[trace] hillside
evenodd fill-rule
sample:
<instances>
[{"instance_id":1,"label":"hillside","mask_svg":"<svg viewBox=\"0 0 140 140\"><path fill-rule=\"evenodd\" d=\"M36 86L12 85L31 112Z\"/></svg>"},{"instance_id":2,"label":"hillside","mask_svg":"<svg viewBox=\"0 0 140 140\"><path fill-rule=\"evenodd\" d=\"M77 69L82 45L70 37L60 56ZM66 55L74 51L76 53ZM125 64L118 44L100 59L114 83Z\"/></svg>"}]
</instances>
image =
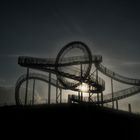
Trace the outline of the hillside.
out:
<instances>
[{"instance_id":1,"label":"hillside","mask_svg":"<svg viewBox=\"0 0 140 140\"><path fill-rule=\"evenodd\" d=\"M1 125L3 122L4 126L9 125L9 124L13 126L13 125L20 129L26 127L27 129L34 130L35 128L41 130L46 130L46 134L47 133L49 128L52 132L60 131L62 132L66 131L67 133L74 134L78 131L84 132L84 134L96 134L95 136L99 134L106 133L108 136L112 134L117 136L123 137L121 136L127 137L125 136L139 137L140 123L140 117L139 115L131 114L127 112L114 110L107 108L103 107L99 107L91 104L60 104L56 105L51 104L53 105L44 105L20 107L14 106L8 106L2 107L0 108L1 120ZM103 135L99 135L99 137L101 136Z\"/></svg>"}]
</instances>

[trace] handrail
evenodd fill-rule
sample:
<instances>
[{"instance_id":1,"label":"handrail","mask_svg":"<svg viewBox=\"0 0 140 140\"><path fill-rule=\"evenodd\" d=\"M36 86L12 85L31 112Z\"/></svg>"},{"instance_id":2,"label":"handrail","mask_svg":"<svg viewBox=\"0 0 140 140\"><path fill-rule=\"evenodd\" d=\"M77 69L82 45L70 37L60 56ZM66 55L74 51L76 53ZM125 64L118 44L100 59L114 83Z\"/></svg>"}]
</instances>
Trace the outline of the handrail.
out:
<instances>
[{"instance_id":1,"label":"handrail","mask_svg":"<svg viewBox=\"0 0 140 140\"><path fill-rule=\"evenodd\" d=\"M138 79L128 78L121 75L110 70L104 66L100 64L96 65L96 67L97 67L99 71L108 76L115 80L120 82L123 83L131 85L140 86L140 80Z\"/></svg>"}]
</instances>

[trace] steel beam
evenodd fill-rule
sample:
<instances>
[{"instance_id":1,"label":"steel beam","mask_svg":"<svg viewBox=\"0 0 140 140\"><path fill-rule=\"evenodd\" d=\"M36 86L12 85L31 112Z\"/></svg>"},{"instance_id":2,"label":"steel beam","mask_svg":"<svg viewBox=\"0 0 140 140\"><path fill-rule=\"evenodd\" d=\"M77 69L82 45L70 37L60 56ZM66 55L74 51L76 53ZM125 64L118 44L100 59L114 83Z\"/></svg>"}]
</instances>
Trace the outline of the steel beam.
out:
<instances>
[{"instance_id":1,"label":"steel beam","mask_svg":"<svg viewBox=\"0 0 140 140\"><path fill-rule=\"evenodd\" d=\"M118 111L118 100L116 100L116 108Z\"/></svg>"},{"instance_id":2,"label":"steel beam","mask_svg":"<svg viewBox=\"0 0 140 140\"><path fill-rule=\"evenodd\" d=\"M25 105L27 105L28 92L28 84L29 80L28 82L29 74L29 68L27 67L26 82L26 86L25 97Z\"/></svg>"},{"instance_id":3,"label":"steel beam","mask_svg":"<svg viewBox=\"0 0 140 140\"><path fill-rule=\"evenodd\" d=\"M35 78L33 81L33 88L32 101L32 105L34 105L34 101L35 89Z\"/></svg>"},{"instance_id":4,"label":"steel beam","mask_svg":"<svg viewBox=\"0 0 140 140\"><path fill-rule=\"evenodd\" d=\"M48 90L48 104L50 104L51 94L51 72L49 72L49 77Z\"/></svg>"},{"instance_id":5,"label":"steel beam","mask_svg":"<svg viewBox=\"0 0 140 140\"><path fill-rule=\"evenodd\" d=\"M114 108L114 99L113 101L114 96L113 85L113 79L111 77L111 88L112 100L112 108Z\"/></svg>"},{"instance_id":6,"label":"steel beam","mask_svg":"<svg viewBox=\"0 0 140 140\"><path fill-rule=\"evenodd\" d=\"M131 111L131 104L128 104L128 110L131 114L132 109Z\"/></svg>"}]
</instances>

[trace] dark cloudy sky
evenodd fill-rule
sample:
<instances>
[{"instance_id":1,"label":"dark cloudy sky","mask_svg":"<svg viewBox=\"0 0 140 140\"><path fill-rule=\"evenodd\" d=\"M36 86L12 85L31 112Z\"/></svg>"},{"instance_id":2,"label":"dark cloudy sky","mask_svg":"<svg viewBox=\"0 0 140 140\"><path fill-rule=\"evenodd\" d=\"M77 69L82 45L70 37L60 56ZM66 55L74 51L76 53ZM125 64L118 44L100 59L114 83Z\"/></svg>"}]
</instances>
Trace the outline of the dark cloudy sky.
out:
<instances>
[{"instance_id":1,"label":"dark cloudy sky","mask_svg":"<svg viewBox=\"0 0 140 140\"><path fill-rule=\"evenodd\" d=\"M120 74L135 78L140 78L140 32L140 4L138 1L120 0L106 0L102 1L98 0L67 0L25 1L14 1L10 1L0 2L0 65L1 63L0 72L0 84L1 94L5 94L4 93L4 89L15 87L16 79L26 70L17 65L17 57L20 55L25 55L43 57L55 57L60 49L66 44L72 41L77 40L85 42L91 49L93 54L101 54L104 59L104 64L115 71L120 73ZM132 101L135 107L139 108L136 102L140 101L140 96L136 96ZM11 96L12 100L14 95L9 95L9 90L6 90L7 95ZM1 102L3 96L1 95Z\"/></svg>"}]
</instances>

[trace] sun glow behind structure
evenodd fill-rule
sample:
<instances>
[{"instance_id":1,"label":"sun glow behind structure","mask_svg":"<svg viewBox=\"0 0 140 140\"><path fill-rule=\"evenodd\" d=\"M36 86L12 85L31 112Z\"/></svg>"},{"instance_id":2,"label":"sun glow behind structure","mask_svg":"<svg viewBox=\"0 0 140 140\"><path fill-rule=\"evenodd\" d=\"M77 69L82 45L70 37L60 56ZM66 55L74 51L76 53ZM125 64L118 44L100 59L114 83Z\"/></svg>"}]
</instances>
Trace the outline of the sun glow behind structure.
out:
<instances>
[{"instance_id":1,"label":"sun glow behind structure","mask_svg":"<svg viewBox=\"0 0 140 140\"><path fill-rule=\"evenodd\" d=\"M77 88L81 89L79 90L83 92L88 92L89 90L89 85L85 83L83 83Z\"/></svg>"}]
</instances>

